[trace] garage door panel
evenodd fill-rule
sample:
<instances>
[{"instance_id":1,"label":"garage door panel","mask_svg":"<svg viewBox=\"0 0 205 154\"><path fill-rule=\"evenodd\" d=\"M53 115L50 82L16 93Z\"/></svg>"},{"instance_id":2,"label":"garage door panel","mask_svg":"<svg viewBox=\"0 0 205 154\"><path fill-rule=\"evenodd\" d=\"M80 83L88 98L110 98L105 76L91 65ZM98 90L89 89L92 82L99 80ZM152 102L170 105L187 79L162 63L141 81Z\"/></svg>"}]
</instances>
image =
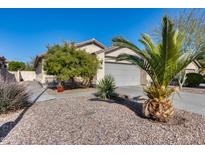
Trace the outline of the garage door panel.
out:
<instances>
[{"instance_id":1,"label":"garage door panel","mask_svg":"<svg viewBox=\"0 0 205 154\"><path fill-rule=\"evenodd\" d=\"M139 85L140 83L140 70L137 66L133 65L122 64L110 63L105 63L105 74L111 74L114 78L117 86L130 86Z\"/></svg>"}]
</instances>

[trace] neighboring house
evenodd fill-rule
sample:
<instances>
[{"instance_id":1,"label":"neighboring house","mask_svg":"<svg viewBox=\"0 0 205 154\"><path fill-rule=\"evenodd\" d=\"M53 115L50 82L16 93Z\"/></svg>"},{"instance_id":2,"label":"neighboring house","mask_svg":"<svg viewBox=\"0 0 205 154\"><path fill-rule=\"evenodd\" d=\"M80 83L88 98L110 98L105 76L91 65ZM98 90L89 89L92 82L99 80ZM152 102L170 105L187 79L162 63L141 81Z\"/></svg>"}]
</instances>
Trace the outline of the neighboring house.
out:
<instances>
[{"instance_id":1,"label":"neighboring house","mask_svg":"<svg viewBox=\"0 0 205 154\"><path fill-rule=\"evenodd\" d=\"M196 61L194 62L193 62L186 67L186 73L199 73L199 68L201 67L199 63Z\"/></svg>"},{"instance_id":2,"label":"neighboring house","mask_svg":"<svg viewBox=\"0 0 205 154\"><path fill-rule=\"evenodd\" d=\"M95 54L102 63L101 62L101 67L98 69L97 74L94 80L94 84L95 83L101 79L107 74L111 74L114 78L116 83L116 86L128 86L145 85L149 82L150 78L149 77L141 68L126 61L122 61L118 62L115 59L118 55L122 53L126 53L135 55L139 56L130 49L126 48L122 48L114 46L107 48L101 43L94 39L92 39L87 41L76 44L76 48L82 49L91 54ZM36 80L42 83L45 83L53 80L53 76L46 75L45 71L43 70L43 66L42 64L44 55L40 55L38 56L37 56L35 61L36 75ZM187 70L189 72L198 72L198 67L195 63L188 65Z\"/></svg>"}]
</instances>

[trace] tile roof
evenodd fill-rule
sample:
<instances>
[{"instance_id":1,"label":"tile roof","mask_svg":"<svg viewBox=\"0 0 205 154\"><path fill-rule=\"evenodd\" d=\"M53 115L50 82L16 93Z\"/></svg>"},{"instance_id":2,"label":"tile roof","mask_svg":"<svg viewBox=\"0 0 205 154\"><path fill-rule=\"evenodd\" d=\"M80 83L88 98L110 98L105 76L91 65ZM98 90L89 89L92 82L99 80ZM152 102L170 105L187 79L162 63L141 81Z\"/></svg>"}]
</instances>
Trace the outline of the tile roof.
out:
<instances>
[{"instance_id":1,"label":"tile roof","mask_svg":"<svg viewBox=\"0 0 205 154\"><path fill-rule=\"evenodd\" d=\"M94 44L102 48L103 49L107 48L103 45L103 44L96 40L97 39L92 38L92 39L78 43L77 42L76 47L80 47L91 44Z\"/></svg>"}]
</instances>

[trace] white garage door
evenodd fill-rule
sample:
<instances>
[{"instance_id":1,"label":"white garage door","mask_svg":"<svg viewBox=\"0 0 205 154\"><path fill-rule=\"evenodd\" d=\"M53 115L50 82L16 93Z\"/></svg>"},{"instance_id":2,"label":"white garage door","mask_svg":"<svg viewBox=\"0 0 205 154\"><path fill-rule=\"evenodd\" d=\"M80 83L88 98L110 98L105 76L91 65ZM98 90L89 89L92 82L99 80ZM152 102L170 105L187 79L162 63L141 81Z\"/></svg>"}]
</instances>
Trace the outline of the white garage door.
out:
<instances>
[{"instance_id":1,"label":"white garage door","mask_svg":"<svg viewBox=\"0 0 205 154\"><path fill-rule=\"evenodd\" d=\"M140 68L135 65L123 64L109 63L105 63L105 74L110 74L114 77L116 84L116 86L131 86L140 85Z\"/></svg>"}]
</instances>

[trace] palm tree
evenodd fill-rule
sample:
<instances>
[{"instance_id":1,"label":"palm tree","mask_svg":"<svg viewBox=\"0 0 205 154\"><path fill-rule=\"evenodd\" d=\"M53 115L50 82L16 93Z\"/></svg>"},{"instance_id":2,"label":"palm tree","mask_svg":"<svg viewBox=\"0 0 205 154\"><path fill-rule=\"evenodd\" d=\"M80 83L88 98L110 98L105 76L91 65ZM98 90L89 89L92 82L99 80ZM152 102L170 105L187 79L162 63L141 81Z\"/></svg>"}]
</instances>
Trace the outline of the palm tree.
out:
<instances>
[{"instance_id":1,"label":"palm tree","mask_svg":"<svg viewBox=\"0 0 205 154\"><path fill-rule=\"evenodd\" d=\"M144 104L144 114L148 117L160 121L166 121L173 115L174 111L170 98L173 93L176 92L176 88L169 88L168 86L173 79L181 70L185 69L188 65L199 57L205 54L205 48L204 44L199 52L187 51L183 51L183 46L184 34L179 33L174 27L174 23L166 16L162 19L162 26L161 33L162 39L159 44L155 45L148 34L143 34L139 41L145 46L142 50L130 42L120 37L114 38L112 43L116 46L129 48L134 51L140 57L133 55L125 54L120 54L117 58L118 61L126 60L133 64L137 65L142 69L150 76L152 80L152 84L144 89L144 91L149 98Z\"/></svg>"}]
</instances>

